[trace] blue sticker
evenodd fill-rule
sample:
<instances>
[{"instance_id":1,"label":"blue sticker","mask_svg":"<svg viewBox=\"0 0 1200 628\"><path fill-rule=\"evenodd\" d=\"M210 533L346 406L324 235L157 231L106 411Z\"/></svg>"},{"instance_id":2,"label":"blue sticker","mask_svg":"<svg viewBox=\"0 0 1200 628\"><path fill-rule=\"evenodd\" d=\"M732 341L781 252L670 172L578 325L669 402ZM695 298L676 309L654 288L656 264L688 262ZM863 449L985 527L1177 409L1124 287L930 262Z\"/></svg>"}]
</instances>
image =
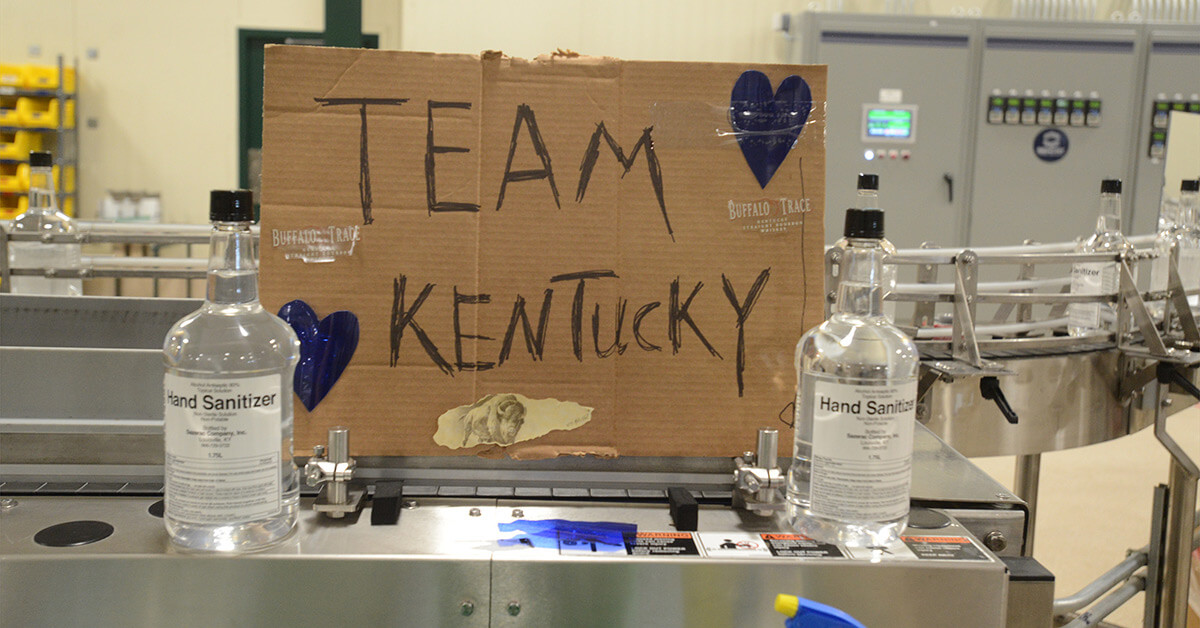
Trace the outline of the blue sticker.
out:
<instances>
[{"instance_id":1,"label":"blue sticker","mask_svg":"<svg viewBox=\"0 0 1200 628\"><path fill-rule=\"evenodd\" d=\"M760 185L764 189L790 152L810 114L813 106L811 91L807 83L796 75L787 76L773 93L770 78L758 71L746 71L739 77L732 90L730 102L730 122L746 161Z\"/></svg>"},{"instance_id":2,"label":"blue sticker","mask_svg":"<svg viewBox=\"0 0 1200 628\"><path fill-rule=\"evenodd\" d=\"M589 550L593 552L625 552L625 537L637 535L637 528L636 524L573 521L560 519L534 520L519 519L510 523L498 523L499 530L503 532L518 532L523 533L498 541L500 547L521 546L555 549Z\"/></svg>"},{"instance_id":3,"label":"blue sticker","mask_svg":"<svg viewBox=\"0 0 1200 628\"><path fill-rule=\"evenodd\" d=\"M1033 151L1038 158L1047 162L1054 162L1064 157L1068 153L1069 141L1065 132L1056 128L1048 128L1041 131L1035 138L1033 145Z\"/></svg>"},{"instance_id":4,"label":"blue sticker","mask_svg":"<svg viewBox=\"0 0 1200 628\"><path fill-rule=\"evenodd\" d=\"M300 360L296 368L294 378L294 391L304 406L310 411L328 394L349 363L356 349L359 337L359 324L356 316L350 311L337 311L319 320L314 310L303 300L292 300L280 309L278 315L294 329L300 341Z\"/></svg>"}]
</instances>

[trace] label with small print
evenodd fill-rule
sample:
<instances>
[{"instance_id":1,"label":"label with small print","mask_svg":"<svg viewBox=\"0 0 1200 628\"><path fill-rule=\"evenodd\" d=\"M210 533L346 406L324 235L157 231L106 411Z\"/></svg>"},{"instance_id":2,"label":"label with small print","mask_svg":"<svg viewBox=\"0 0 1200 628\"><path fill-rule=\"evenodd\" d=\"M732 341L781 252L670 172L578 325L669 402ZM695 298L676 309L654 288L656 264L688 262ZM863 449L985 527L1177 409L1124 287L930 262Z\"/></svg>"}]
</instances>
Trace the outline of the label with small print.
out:
<instances>
[{"instance_id":1,"label":"label with small print","mask_svg":"<svg viewBox=\"0 0 1200 628\"><path fill-rule=\"evenodd\" d=\"M639 531L634 534L628 534L623 537L627 554L637 556L699 556L700 552L693 536L688 532L655 532Z\"/></svg>"},{"instance_id":2,"label":"label with small print","mask_svg":"<svg viewBox=\"0 0 1200 628\"><path fill-rule=\"evenodd\" d=\"M1192 290L1197 289L1197 282L1200 277L1200 250L1188 248L1179 248L1177 254L1177 271L1185 289ZM1154 291L1165 291L1169 286L1169 253L1160 255L1153 260L1151 268L1151 284L1150 289Z\"/></svg>"},{"instance_id":3,"label":"label with small print","mask_svg":"<svg viewBox=\"0 0 1200 628\"><path fill-rule=\"evenodd\" d=\"M811 491L811 511L818 516L844 520L885 521L899 518L908 513L917 386L916 378L865 385L848 384L832 381L825 376L806 373L806 377L814 377L813 418Z\"/></svg>"},{"instance_id":4,"label":"label with small print","mask_svg":"<svg viewBox=\"0 0 1200 628\"><path fill-rule=\"evenodd\" d=\"M1200 250L1189 248L1185 248L1179 251L1178 272L1185 289L1191 291L1200 287ZM1193 304L1193 308L1197 298L1193 296L1188 298Z\"/></svg>"},{"instance_id":5,"label":"label with small print","mask_svg":"<svg viewBox=\"0 0 1200 628\"><path fill-rule=\"evenodd\" d=\"M1071 294L1080 295L1091 295L1110 294L1116 291L1118 277L1116 264L1111 262L1073 264L1071 276ZM1069 325L1076 328L1097 329L1101 327L1101 303L1074 303L1069 308Z\"/></svg>"},{"instance_id":6,"label":"label with small print","mask_svg":"<svg viewBox=\"0 0 1200 628\"><path fill-rule=\"evenodd\" d=\"M928 560L950 560L989 561L986 555L968 538L964 536L941 536L907 535L900 538L919 559Z\"/></svg>"},{"instance_id":7,"label":"label with small print","mask_svg":"<svg viewBox=\"0 0 1200 628\"><path fill-rule=\"evenodd\" d=\"M214 525L251 521L278 515L281 509L282 394L281 375L272 375L230 379L189 378L167 373L164 378L165 482L166 515L184 523Z\"/></svg>"},{"instance_id":8,"label":"label with small print","mask_svg":"<svg viewBox=\"0 0 1200 628\"><path fill-rule=\"evenodd\" d=\"M1162 254L1155 258L1151 264L1151 280L1150 289L1153 291L1164 291L1168 288L1169 270L1168 264L1169 262L1168 254Z\"/></svg>"},{"instance_id":9,"label":"label with small print","mask_svg":"<svg viewBox=\"0 0 1200 628\"><path fill-rule=\"evenodd\" d=\"M844 554L837 545L819 542L803 535L795 534L772 533L761 535L773 557L822 558L843 558Z\"/></svg>"}]
</instances>

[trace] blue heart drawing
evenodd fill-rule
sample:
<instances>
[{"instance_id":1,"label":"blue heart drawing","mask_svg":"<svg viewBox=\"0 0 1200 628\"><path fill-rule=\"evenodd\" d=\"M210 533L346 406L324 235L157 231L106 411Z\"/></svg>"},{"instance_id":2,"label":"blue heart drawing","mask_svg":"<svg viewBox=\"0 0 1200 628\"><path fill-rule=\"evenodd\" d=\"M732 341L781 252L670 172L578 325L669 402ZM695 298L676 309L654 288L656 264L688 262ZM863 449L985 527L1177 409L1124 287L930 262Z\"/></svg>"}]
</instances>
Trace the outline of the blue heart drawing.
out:
<instances>
[{"instance_id":1,"label":"blue heart drawing","mask_svg":"<svg viewBox=\"0 0 1200 628\"><path fill-rule=\"evenodd\" d=\"M306 408L311 412L332 388L349 363L357 347L359 336L359 325L357 317L350 311L336 311L321 320L307 303L301 300L292 300L280 309L278 315L294 329L301 343L300 360L295 370L294 391Z\"/></svg>"},{"instance_id":2,"label":"blue heart drawing","mask_svg":"<svg viewBox=\"0 0 1200 628\"><path fill-rule=\"evenodd\" d=\"M789 153L808 118L813 106L811 91L807 83L797 75L787 76L773 94L770 79L760 71L743 72L733 87L730 102L730 121L745 159L760 185L764 189Z\"/></svg>"}]
</instances>

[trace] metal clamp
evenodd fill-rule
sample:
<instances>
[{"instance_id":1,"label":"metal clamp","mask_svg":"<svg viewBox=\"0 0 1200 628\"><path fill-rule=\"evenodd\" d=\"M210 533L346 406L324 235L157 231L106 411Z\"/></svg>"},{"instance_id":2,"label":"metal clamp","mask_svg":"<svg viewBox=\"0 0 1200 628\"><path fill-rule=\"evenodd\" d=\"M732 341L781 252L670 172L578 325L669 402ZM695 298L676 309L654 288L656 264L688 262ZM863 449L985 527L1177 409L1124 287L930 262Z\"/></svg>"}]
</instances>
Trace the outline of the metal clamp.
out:
<instances>
[{"instance_id":1,"label":"metal clamp","mask_svg":"<svg viewBox=\"0 0 1200 628\"><path fill-rule=\"evenodd\" d=\"M347 514L356 512L362 505L365 492L363 488L349 486L349 482L353 479L356 463L349 455L349 428L339 426L330 429L328 433L328 446L317 445L313 449L314 454L305 465L304 471L306 483L310 486L323 485L313 505L314 510L332 518L342 518Z\"/></svg>"},{"instance_id":2,"label":"metal clamp","mask_svg":"<svg viewBox=\"0 0 1200 628\"><path fill-rule=\"evenodd\" d=\"M784 473L778 466L778 431L774 429L760 428L758 433L756 454L748 452L735 460L733 505L738 508L744 508L751 511L765 513L783 509L782 491L784 484Z\"/></svg>"}]
</instances>

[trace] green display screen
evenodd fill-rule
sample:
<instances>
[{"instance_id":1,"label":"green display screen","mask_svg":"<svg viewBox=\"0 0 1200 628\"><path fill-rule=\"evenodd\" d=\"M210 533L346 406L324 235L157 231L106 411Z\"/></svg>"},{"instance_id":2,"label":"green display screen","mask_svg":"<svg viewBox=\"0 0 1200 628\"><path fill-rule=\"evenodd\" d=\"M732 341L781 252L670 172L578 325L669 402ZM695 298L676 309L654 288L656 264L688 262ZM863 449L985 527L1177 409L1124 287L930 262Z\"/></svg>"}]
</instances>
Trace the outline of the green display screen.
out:
<instances>
[{"instance_id":1,"label":"green display screen","mask_svg":"<svg viewBox=\"0 0 1200 628\"><path fill-rule=\"evenodd\" d=\"M866 137L898 139L907 139L913 137L913 111L908 109L871 108L867 110L866 123Z\"/></svg>"}]
</instances>

